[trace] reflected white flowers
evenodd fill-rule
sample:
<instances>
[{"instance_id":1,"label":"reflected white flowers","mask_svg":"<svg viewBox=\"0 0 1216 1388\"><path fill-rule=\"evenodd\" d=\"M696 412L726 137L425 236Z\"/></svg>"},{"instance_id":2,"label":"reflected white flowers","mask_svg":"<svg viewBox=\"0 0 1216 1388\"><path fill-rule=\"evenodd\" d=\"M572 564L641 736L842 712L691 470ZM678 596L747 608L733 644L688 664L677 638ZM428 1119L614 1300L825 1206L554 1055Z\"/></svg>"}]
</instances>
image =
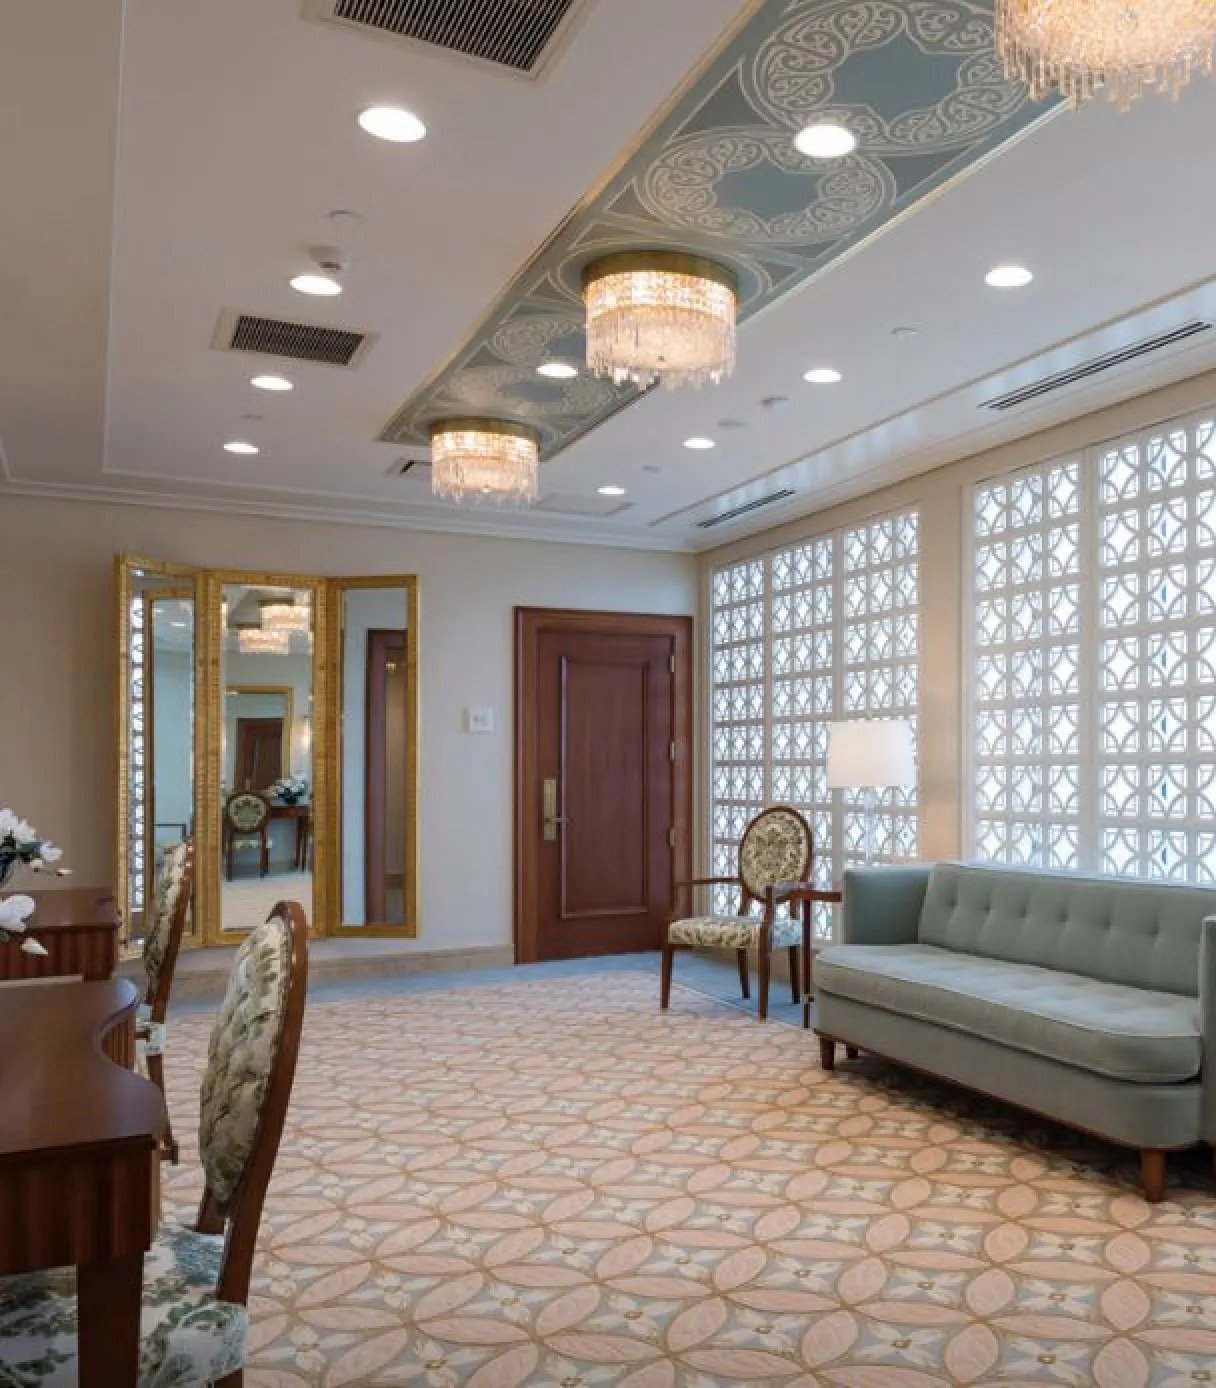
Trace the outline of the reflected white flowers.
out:
<instances>
[{"instance_id":1,"label":"reflected white flowers","mask_svg":"<svg viewBox=\"0 0 1216 1388\"><path fill-rule=\"evenodd\" d=\"M25 922L35 909L35 899L25 895L16 895L0 900L0 942L7 943L19 937L23 937L26 929ZM48 953L39 941L31 938L25 938L20 947L22 952L33 955L44 956Z\"/></svg>"}]
</instances>

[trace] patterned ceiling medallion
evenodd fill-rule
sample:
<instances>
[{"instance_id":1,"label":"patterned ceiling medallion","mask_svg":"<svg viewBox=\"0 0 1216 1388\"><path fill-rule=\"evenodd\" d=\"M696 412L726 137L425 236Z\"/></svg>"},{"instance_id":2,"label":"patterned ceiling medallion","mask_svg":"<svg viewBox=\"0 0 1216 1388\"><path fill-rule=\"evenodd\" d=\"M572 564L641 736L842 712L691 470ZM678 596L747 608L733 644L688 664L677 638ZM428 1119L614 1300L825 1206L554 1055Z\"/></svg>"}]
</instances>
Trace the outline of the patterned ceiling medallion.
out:
<instances>
[{"instance_id":1,"label":"patterned ceiling medallion","mask_svg":"<svg viewBox=\"0 0 1216 1388\"><path fill-rule=\"evenodd\" d=\"M735 368L737 283L731 271L715 262L670 251L623 252L591 263L584 272L584 293L587 315L587 363L592 372L619 385L629 382L642 387L658 382L668 389L722 382Z\"/></svg>"},{"instance_id":2,"label":"patterned ceiling medallion","mask_svg":"<svg viewBox=\"0 0 1216 1388\"><path fill-rule=\"evenodd\" d=\"M534 503L538 496L539 439L535 431L511 422L479 418L455 418L433 423L431 430L432 464L432 491L435 496L452 501Z\"/></svg>"},{"instance_id":3,"label":"patterned ceiling medallion","mask_svg":"<svg viewBox=\"0 0 1216 1388\"><path fill-rule=\"evenodd\" d=\"M997 0L997 45L1008 75L1026 82L1037 98L1055 86L1077 106L1101 89L1125 111L1144 91L1155 88L1176 98L1196 70L1212 74L1216 55L1216 0Z\"/></svg>"},{"instance_id":4,"label":"patterned ceiling medallion","mask_svg":"<svg viewBox=\"0 0 1216 1388\"><path fill-rule=\"evenodd\" d=\"M517 421L538 431L543 459L554 457L641 397L633 378L583 376L563 383L536 374L546 361L586 361L584 278L588 265L616 253L662 250L700 256L729 269L735 279L738 327L994 153L1061 102L1054 94L1036 107L1023 84L1006 76L995 49L993 0L751 0L748 16L704 63L610 176L574 208L516 275L466 343L456 345L449 360L408 398L380 434L384 441L412 451L426 447L433 421L470 414ZM793 141L801 130L814 123L837 123L858 137L857 149L837 162L799 154Z\"/></svg>"}]
</instances>

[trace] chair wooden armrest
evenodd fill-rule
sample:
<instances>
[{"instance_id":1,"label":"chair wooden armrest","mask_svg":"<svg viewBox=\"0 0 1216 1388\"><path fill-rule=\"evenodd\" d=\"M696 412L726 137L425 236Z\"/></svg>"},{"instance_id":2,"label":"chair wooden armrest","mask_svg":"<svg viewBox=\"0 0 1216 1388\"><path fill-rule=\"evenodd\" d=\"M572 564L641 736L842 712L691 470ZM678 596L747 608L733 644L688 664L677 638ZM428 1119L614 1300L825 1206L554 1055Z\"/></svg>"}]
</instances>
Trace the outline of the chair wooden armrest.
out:
<instances>
[{"instance_id":1,"label":"chair wooden armrest","mask_svg":"<svg viewBox=\"0 0 1216 1388\"><path fill-rule=\"evenodd\" d=\"M674 891L693 886L704 885L725 885L740 886L740 881L738 877L725 877L713 876L711 877L701 877L679 881L674 884Z\"/></svg>"},{"instance_id":2,"label":"chair wooden armrest","mask_svg":"<svg viewBox=\"0 0 1216 1388\"><path fill-rule=\"evenodd\" d=\"M843 892L838 889L823 889L803 887L796 894L796 899L803 901L833 904L840 904L843 900Z\"/></svg>"}]
</instances>

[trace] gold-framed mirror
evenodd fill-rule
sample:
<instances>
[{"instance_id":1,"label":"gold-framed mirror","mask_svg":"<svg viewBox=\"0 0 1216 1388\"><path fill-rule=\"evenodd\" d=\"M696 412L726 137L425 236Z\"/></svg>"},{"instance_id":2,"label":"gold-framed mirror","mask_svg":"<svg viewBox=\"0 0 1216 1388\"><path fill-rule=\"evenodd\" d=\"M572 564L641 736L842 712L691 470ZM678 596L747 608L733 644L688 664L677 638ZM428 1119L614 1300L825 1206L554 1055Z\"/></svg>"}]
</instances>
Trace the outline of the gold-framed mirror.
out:
<instances>
[{"instance_id":1,"label":"gold-framed mirror","mask_svg":"<svg viewBox=\"0 0 1216 1388\"><path fill-rule=\"evenodd\" d=\"M414 937L418 930L417 842L418 588L414 575L341 577L195 568L166 561L121 554L116 561L118 680L118 880L128 946L139 940L159 861L169 843L193 835L196 866L194 904L186 946L231 944L260 921L280 898L300 901L316 934Z\"/></svg>"},{"instance_id":2,"label":"gold-framed mirror","mask_svg":"<svg viewBox=\"0 0 1216 1388\"><path fill-rule=\"evenodd\" d=\"M168 847L195 834L202 751L197 732L202 669L199 633L202 575L192 567L131 555L117 557L115 568L117 644L117 901L128 946L143 936L147 908L153 900L160 861ZM187 942L198 936L199 922L196 913L187 924Z\"/></svg>"},{"instance_id":3,"label":"gold-framed mirror","mask_svg":"<svg viewBox=\"0 0 1216 1388\"><path fill-rule=\"evenodd\" d=\"M337 846L337 869L333 877L335 933L354 936L417 936L417 674L418 618L417 583L413 575L333 579L331 664L338 686L332 763L335 787L328 838Z\"/></svg>"}]
</instances>

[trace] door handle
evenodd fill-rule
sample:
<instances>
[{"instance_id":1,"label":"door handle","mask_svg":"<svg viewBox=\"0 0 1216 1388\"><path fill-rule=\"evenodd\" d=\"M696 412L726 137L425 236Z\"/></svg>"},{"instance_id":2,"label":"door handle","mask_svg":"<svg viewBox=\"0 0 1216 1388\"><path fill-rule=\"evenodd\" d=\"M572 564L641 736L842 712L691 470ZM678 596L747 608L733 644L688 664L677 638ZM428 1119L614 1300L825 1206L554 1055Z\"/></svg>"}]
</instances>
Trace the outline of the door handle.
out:
<instances>
[{"instance_id":1,"label":"door handle","mask_svg":"<svg viewBox=\"0 0 1216 1388\"><path fill-rule=\"evenodd\" d=\"M542 837L544 841L555 842L558 836L558 826L569 822L568 818L557 814L557 779L549 778L542 781Z\"/></svg>"}]
</instances>

